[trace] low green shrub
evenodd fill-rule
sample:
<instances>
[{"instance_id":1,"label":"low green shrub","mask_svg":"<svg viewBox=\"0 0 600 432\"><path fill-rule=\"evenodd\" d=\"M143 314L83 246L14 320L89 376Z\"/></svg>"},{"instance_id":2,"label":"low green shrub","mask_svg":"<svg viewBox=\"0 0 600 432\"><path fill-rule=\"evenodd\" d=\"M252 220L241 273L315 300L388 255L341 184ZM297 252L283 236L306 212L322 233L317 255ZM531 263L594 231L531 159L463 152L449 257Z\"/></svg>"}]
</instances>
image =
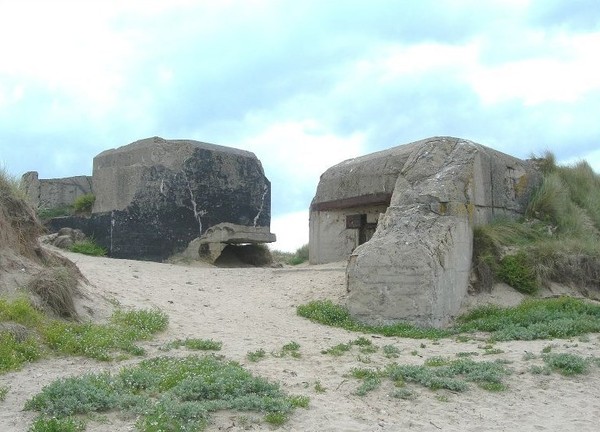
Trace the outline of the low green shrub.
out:
<instances>
[{"instance_id":1,"label":"low green shrub","mask_svg":"<svg viewBox=\"0 0 600 432\"><path fill-rule=\"evenodd\" d=\"M6 397L10 389L9 387L5 386L0 386L0 402L5 400Z\"/></svg>"},{"instance_id":2,"label":"low green shrub","mask_svg":"<svg viewBox=\"0 0 600 432\"><path fill-rule=\"evenodd\" d=\"M248 352L246 356L247 359L252 362L257 362L265 358L266 354L265 350L261 348L261 349L252 352Z\"/></svg>"},{"instance_id":3,"label":"low green shrub","mask_svg":"<svg viewBox=\"0 0 600 432\"><path fill-rule=\"evenodd\" d=\"M201 430L210 422L210 413L220 410L255 411L265 413L265 422L278 426L286 421L295 408L308 406L308 398L301 396L287 396L280 390L279 385L253 375L234 362L228 362L212 356L189 356L182 358L161 357L145 360L135 366L122 369L116 376L107 373L60 379L43 388L42 392L27 401L25 409L39 411L44 419L55 418L60 420L76 414L91 414L114 410L131 413L140 416L136 426L143 431L172 431Z\"/></svg>"},{"instance_id":4,"label":"low green shrub","mask_svg":"<svg viewBox=\"0 0 600 432\"><path fill-rule=\"evenodd\" d=\"M537 278L533 269L533 265L528 255L525 252L521 251L513 255L505 255L499 262L497 274L500 279L518 291L525 294L535 294L538 290Z\"/></svg>"},{"instance_id":5,"label":"low green shrub","mask_svg":"<svg viewBox=\"0 0 600 432\"><path fill-rule=\"evenodd\" d=\"M50 208L41 208L37 210L37 215L40 220L45 221L56 217L71 216L74 211L72 206L60 206L62 207Z\"/></svg>"},{"instance_id":6,"label":"low green shrub","mask_svg":"<svg viewBox=\"0 0 600 432\"><path fill-rule=\"evenodd\" d=\"M34 422L28 432L80 432L85 430L85 423L79 420L74 419L70 417L64 418L50 418L38 417Z\"/></svg>"},{"instance_id":7,"label":"low green shrub","mask_svg":"<svg viewBox=\"0 0 600 432\"><path fill-rule=\"evenodd\" d=\"M208 351L217 351L221 350L222 346L222 342L215 341L211 339L206 339L188 338L184 340L178 339L167 344L162 350L168 350L174 348L184 347L191 350Z\"/></svg>"},{"instance_id":8,"label":"low green shrub","mask_svg":"<svg viewBox=\"0 0 600 432\"><path fill-rule=\"evenodd\" d=\"M81 214L87 214L91 213L93 205L94 205L96 198L94 194L88 193L90 194L85 194L80 196L76 198L73 204L73 208L76 213Z\"/></svg>"},{"instance_id":9,"label":"low green shrub","mask_svg":"<svg viewBox=\"0 0 600 432\"><path fill-rule=\"evenodd\" d=\"M42 352L41 348L36 340L32 338L28 338L22 341L17 341L13 335L5 332L0 332L0 374L10 371L20 369L23 364L37 360L42 356Z\"/></svg>"},{"instance_id":10,"label":"low green shrub","mask_svg":"<svg viewBox=\"0 0 600 432\"><path fill-rule=\"evenodd\" d=\"M92 239L85 239L87 240L78 241L73 244L70 248L71 252L79 253L92 256L106 256L108 252L106 249L100 246Z\"/></svg>"},{"instance_id":11,"label":"low green shrub","mask_svg":"<svg viewBox=\"0 0 600 432\"><path fill-rule=\"evenodd\" d=\"M543 355L544 363L551 369L559 372L564 375L573 375L586 373L588 369L589 361L582 357L574 354L566 353L549 353Z\"/></svg>"}]
</instances>

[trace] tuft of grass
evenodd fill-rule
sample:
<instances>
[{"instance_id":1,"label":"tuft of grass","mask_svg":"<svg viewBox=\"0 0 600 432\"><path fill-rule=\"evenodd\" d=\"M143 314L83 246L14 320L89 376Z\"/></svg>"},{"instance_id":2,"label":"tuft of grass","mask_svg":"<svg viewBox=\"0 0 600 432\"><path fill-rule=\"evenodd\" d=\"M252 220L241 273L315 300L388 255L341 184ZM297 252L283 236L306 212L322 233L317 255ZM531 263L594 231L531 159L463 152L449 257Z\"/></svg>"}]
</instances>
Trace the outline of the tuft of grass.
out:
<instances>
[{"instance_id":1,"label":"tuft of grass","mask_svg":"<svg viewBox=\"0 0 600 432\"><path fill-rule=\"evenodd\" d=\"M507 255L500 259L497 272L497 276L503 281L520 292L526 294L535 294L538 290L538 286L537 277L532 267L532 263L528 255L525 252L521 251L513 255Z\"/></svg>"},{"instance_id":2,"label":"tuft of grass","mask_svg":"<svg viewBox=\"0 0 600 432\"><path fill-rule=\"evenodd\" d=\"M42 350L37 341L33 338L28 338L22 341L18 341L13 335L6 332L0 332L0 374L10 371L19 369L26 363L35 361L42 357Z\"/></svg>"},{"instance_id":3,"label":"tuft of grass","mask_svg":"<svg viewBox=\"0 0 600 432\"><path fill-rule=\"evenodd\" d=\"M327 388L323 386L319 380L317 380L314 385L314 390L318 393L325 393L327 390Z\"/></svg>"},{"instance_id":4,"label":"tuft of grass","mask_svg":"<svg viewBox=\"0 0 600 432\"><path fill-rule=\"evenodd\" d=\"M57 267L42 270L31 279L27 285L27 289L40 297L45 306L54 314L59 317L69 319L77 319L78 317L73 298L78 292L78 278L74 271L65 267Z\"/></svg>"},{"instance_id":5,"label":"tuft of grass","mask_svg":"<svg viewBox=\"0 0 600 432\"><path fill-rule=\"evenodd\" d=\"M6 397L10 389L8 386L0 386L0 402L5 400Z\"/></svg>"},{"instance_id":6,"label":"tuft of grass","mask_svg":"<svg viewBox=\"0 0 600 432\"><path fill-rule=\"evenodd\" d=\"M266 354L265 350L261 348L261 349L252 352L248 352L246 356L247 359L252 362L257 362L265 358Z\"/></svg>"},{"instance_id":7,"label":"tuft of grass","mask_svg":"<svg viewBox=\"0 0 600 432\"><path fill-rule=\"evenodd\" d=\"M85 239L87 240L78 241L73 244L70 249L71 252L79 253L92 256L106 256L108 252L106 249L100 246L92 239Z\"/></svg>"},{"instance_id":8,"label":"tuft of grass","mask_svg":"<svg viewBox=\"0 0 600 432\"><path fill-rule=\"evenodd\" d=\"M308 261L309 257L309 245L305 244L299 248L294 252L285 252L276 250L272 250L271 253L274 262L279 262L291 265L298 265Z\"/></svg>"},{"instance_id":9,"label":"tuft of grass","mask_svg":"<svg viewBox=\"0 0 600 432\"><path fill-rule=\"evenodd\" d=\"M89 214L92 212L92 208L95 202L96 198L94 194L88 193L77 197L73 203L73 208L76 214Z\"/></svg>"},{"instance_id":10,"label":"tuft of grass","mask_svg":"<svg viewBox=\"0 0 600 432\"><path fill-rule=\"evenodd\" d=\"M34 422L28 432L80 432L85 430L85 423L70 417L62 418L50 418L38 417Z\"/></svg>"},{"instance_id":11,"label":"tuft of grass","mask_svg":"<svg viewBox=\"0 0 600 432\"><path fill-rule=\"evenodd\" d=\"M383 351L384 355L388 358L396 358L398 357L400 353L400 349L393 345L384 345L383 347Z\"/></svg>"},{"instance_id":12,"label":"tuft of grass","mask_svg":"<svg viewBox=\"0 0 600 432\"><path fill-rule=\"evenodd\" d=\"M217 351L221 350L222 346L222 342L215 341L211 339L188 338L184 340L177 339L167 344L162 350L168 350L173 348L177 348L184 347L191 350L208 351Z\"/></svg>"},{"instance_id":13,"label":"tuft of grass","mask_svg":"<svg viewBox=\"0 0 600 432\"><path fill-rule=\"evenodd\" d=\"M116 410L138 416L137 428L146 431L172 431L203 430L210 421L211 412L220 410L251 411L265 413L265 421L273 425L279 425L286 421L295 408L308 406L309 398L301 396L287 396L281 390L279 385L253 375L235 362L228 362L213 356L190 356L182 358L160 357L145 360L134 366L122 369L117 375L106 373L60 379L44 387L42 391L26 402L25 409L38 411L45 420L54 418L60 420L76 415L85 415Z\"/></svg>"},{"instance_id":14,"label":"tuft of grass","mask_svg":"<svg viewBox=\"0 0 600 432\"><path fill-rule=\"evenodd\" d=\"M50 208L41 208L37 210L37 215L40 220L45 221L57 217L69 216L74 213L73 206L60 206L62 207Z\"/></svg>"},{"instance_id":15,"label":"tuft of grass","mask_svg":"<svg viewBox=\"0 0 600 432\"><path fill-rule=\"evenodd\" d=\"M300 346L297 342L293 341L284 345L281 350L277 353L272 353L276 357L284 357L289 354L290 355L294 358L300 358L301 356L300 351L299 353Z\"/></svg>"},{"instance_id":16,"label":"tuft of grass","mask_svg":"<svg viewBox=\"0 0 600 432\"><path fill-rule=\"evenodd\" d=\"M366 333L379 334L386 336L393 336L423 339L436 339L450 335L452 332L447 330L431 328L422 328L406 323L400 323L388 326L372 326L361 323L351 317L346 307L335 304L329 300L316 300L297 307L297 314L312 321L331 326L343 328L347 330Z\"/></svg>"}]
</instances>

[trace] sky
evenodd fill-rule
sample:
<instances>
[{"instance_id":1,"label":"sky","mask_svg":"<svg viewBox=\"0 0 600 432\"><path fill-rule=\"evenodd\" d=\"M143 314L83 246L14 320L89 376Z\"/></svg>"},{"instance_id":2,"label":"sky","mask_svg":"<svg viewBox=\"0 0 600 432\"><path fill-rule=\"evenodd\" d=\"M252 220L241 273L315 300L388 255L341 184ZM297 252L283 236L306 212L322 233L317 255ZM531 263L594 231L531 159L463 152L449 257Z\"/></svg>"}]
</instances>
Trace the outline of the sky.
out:
<instances>
[{"instance_id":1,"label":"sky","mask_svg":"<svg viewBox=\"0 0 600 432\"><path fill-rule=\"evenodd\" d=\"M249 150L258 156L272 185L272 230L279 238L274 248L291 251L308 242L308 208L322 172L346 159L433 136L453 136L468 139L524 159L550 150L562 164L585 160L600 173L600 3L596 0L225 0L62 1L0 0L0 165L15 177L35 169L42 179L91 174L94 155L152 135L170 139L190 139Z\"/></svg>"}]
</instances>

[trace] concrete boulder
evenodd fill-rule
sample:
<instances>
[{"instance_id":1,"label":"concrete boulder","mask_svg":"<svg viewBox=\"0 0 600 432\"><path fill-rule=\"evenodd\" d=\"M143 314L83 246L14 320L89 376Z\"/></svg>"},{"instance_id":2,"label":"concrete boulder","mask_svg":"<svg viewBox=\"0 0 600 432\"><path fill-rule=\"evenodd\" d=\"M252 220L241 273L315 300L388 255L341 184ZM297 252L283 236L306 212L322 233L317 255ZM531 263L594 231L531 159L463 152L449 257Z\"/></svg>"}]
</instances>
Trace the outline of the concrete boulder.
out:
<instances>
[{"instance_id":1,"label":"concrete boulder","mask_svg":"<svg viewBox=\"0 0 600 432\"><path fill-rule=\"evenodd\" d=\"M398 173L389 205L379 220L372 238L354 249L349 258L347 269L348 308L352 316L364 322L372 324L389 324L401 321L408 321L419 325L441 327L449 323L458 312L468 290L472 253L473 226L488 223L497 217L516 217L523 214L530 195L540 180L540 176L533 166L526 162L469 141L450 137L436 137L410 144L408 153L398 150L404 157L404 163Z\"/></svg>"}]
</instances>

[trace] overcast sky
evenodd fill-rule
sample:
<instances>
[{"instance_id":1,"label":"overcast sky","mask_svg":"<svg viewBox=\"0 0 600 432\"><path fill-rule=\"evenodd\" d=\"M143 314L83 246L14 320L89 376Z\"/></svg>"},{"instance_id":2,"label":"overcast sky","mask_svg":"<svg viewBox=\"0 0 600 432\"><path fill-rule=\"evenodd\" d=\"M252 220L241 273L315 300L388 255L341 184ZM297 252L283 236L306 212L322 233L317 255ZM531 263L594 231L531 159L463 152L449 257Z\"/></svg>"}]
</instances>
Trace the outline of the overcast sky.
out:
<instances>
[{"instance_id":1,"label":"overcast sky","mask_svg":"<svg viewBox=\"0 0 600 432\"><path fill-rule=\"evenodd\" d=\"M272 230L280 237L276 247L289 250L308 242L308 208L322 171L342 160L432 136L449 135L469 139L521 158L551 150L562 163L585 159L600 173L600 3L596 0L238 0L50 1L0 0L0 163L15 176L34 169L44 178L91 174L94 155L145 137L186 138L254 151L272 183Z\"/></svg>"}]
</instances>

